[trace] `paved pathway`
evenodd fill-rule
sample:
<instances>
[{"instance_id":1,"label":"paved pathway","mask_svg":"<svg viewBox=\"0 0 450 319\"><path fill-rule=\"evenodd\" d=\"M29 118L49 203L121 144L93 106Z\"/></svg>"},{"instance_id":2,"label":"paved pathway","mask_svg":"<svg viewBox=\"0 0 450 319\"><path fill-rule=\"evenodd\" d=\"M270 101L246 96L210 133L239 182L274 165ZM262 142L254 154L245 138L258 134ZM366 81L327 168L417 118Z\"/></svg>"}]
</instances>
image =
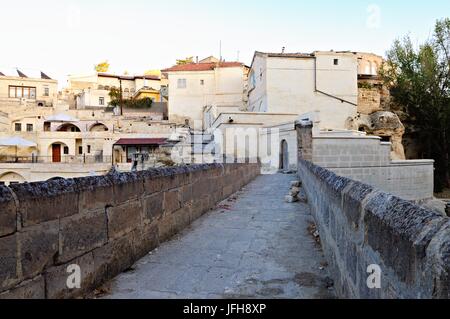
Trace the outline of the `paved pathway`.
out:
<instances>
[{"instance_id":1,"label":"paved pathway","mask_svg":"<svg viewBox=\"0 0 450 319\"><path fill-rule=\"evenodd\" d=\"M120 275L109 284L110 293L105 298L269 298L333 298L334 292L330 285L323 255L320 248L308 231L308 227L312 221L308 206L300 203L289 204L284 202L284 196L288 193L291 181L295 179L295 175L279 175L262 175L228 200L220 204L217 209L203 216L173 240L163 244L155 251L137 262L133 270Z\"/></svg>"}]
</instances>

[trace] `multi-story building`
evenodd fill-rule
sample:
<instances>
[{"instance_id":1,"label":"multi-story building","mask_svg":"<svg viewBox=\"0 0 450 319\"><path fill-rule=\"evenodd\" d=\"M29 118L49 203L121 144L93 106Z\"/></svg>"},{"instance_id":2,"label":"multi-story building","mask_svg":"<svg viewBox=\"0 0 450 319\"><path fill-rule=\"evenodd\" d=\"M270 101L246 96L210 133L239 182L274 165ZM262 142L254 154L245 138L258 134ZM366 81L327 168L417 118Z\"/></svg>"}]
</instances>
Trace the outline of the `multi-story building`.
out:
<instances>
[{"instance_id":1,"label":"multi-story building","mask_svg":"<svg viewBox=\"0 0 450 319\"><path fill-rule=\"evenodd\" d=\"M106 92L113 87L119 88L121 83L124 92L134 96L152 96L153 92L158 95L154 98L158 99L161 79L132 77L132 79L101 74L89 80L69 82L74 86L68 88L65 94L57 94L57 81L48 79L34 79L22 77L22 81L13 78L2 76L0 80L0 92L20 91L20 95L28 97L23 102L14 95L0 100L0 184L39 181L58 177L67 178L106 173L114 165L120 170L129 171L132 167L132 162L138 155L144 161L143 166L162 165L159 159L167 162L170 158L165 150L179 137L176 125L165 120L166 110L157 102L149 109L130 109L124 108L122 114L118 114L107 108ZM105 92L105 107L84 107L78 109L70 106L66 95L69 91L78 94L86 93L89 88ZM49 94L52 99L48 102L43 99L47 94L44 85L49 85ZM38 102L42 98L46 107L41 107Z\"/></svg>"},{"instance_id":2,"label":"multi-story building","mask_svg":"<svg viewBox=\"0 0 450 319\"><path fill-rule=\"evenodd\" d=\"M293 53L268 53L256 52L252 63L249 78L249 111L257 112L303 114L314 111L320 112L322 127L330 129L343 129L348 118L356 115L358 98L357 79L357 71L358 63L357 57L354 53L329 51L325 52L317 51L311 54Z\"/></svg>"},{"instance_id":3,"label":"multi-story building","mask_svg":"<svg viewBox=\"0 0 450 319\"><path fill-rule=\"evenodd\" d=\"M0 105L4 104L13 105L35 105L41 107L52 106L56 103L58 91L57 81L52 79L44 73L40 71L40 77L30 77L17 69L17 75L7 74L4 71L0 73Z\"/></svg>"},{"instance_id":4,"label":"multi-story building","mask_svg":"<svg viewBox=\"0 0 450 319\"><path fill-rule=\"evenodd\" d=\"M244 106L246 94L246 80L248 72L248 68L243 63L237 62L228 62L220 61L212 56L206 59L198 62L181 65L177 65L161 71L168 76L169 88L169 120L175 122L182 124L193 125L194 121L203 121L203 110L208 106L217 105L234 107L236 110Z\"/></svg>"},{"instance_id":5,"label":"multi-story building","mask_svg":"<svg viewBox=\"0 0 450 319\"><path fill-rule=\"evenodd\" d=\"M76 102L74 106L78 109L91 108L104 108L108 106L111 100L109 93L112 89L122 89L122 95L124 99L132 99L150 98L155 102L165 102L163 95L161 94L161 90L165 85L164 79L158 76L152 75L141 75L137 76L121 75L115 75L104 73L97 73L89 75L73 75L69 76L68 87L65 94L72 94Z\"/></svg>"}]
</instances>

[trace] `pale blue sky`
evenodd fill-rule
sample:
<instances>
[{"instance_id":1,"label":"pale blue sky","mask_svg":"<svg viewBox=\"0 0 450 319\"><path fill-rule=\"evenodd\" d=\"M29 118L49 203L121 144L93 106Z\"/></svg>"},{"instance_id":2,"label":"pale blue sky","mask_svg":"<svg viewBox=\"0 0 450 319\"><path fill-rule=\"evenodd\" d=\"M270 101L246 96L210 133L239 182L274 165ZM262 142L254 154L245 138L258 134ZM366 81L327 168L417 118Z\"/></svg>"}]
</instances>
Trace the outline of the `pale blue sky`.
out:
<instances>
[{"instance_id":1,"label":"pale blue sky","mask_svg":"<svg viewBox=\"0 0 450 319\"><path fill-rule=\"evenodd\" d=\"M111 71L120 73L127 70L131 73L141 73L145 70L171 66L177 58L188 56L200 56L219 55L219 40L222 40L222 55L227 60L236 60L239 51L240 60L250 65L254 50L278 52L284 45L289 52L310 52L314 50L347 50L372 52L383 55L395 39L409 33L416 42L420 42L430 36L436 18L450 17L450 0L411 1L403 0L320 0L316 1L288 0L161 0L157 1L131 0L126 1L110 0L48 0L32 1L22 0L3 4L0 14L0 72L11 73L16 66L29 73L42 69L62 82L66 75L91 72L95 63L108 59L111 65Z\"/></svg>"}]
</instances>

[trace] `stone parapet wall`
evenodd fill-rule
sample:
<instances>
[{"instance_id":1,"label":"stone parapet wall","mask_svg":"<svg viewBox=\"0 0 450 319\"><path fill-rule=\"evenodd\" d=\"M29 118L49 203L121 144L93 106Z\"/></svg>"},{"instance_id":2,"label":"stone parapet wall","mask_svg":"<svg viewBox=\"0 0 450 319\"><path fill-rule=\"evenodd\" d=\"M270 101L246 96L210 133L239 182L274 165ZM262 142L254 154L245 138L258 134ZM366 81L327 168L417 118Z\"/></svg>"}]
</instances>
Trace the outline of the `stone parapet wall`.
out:
<instances>
[{"instance_id":1,"label":"stone parapet wall","mask_svg":"<svg viewBox=\"0 0 450 319\"><path fill-rule=\"evenodd\" d=\"M339 176L330 171L300 158L298 166L298 172L309 201L311 209L319 230L322 246L329 264L329 269L334 280L339 297L349 298L450 298L450 219L362 183ZM368 269L369 265L378 265L381 270L381 289L369 289L367 282L369 276Z\"/></svg>"},{"instance_id":2,"label":"stone parapet wall","mask_svg":"<svg viewBox=\"0 0 450 319\"><path fill-rule=\"evenodd\" d=\"M155 169L134 173L113 174L102 176L13 185L9 188L0 185L0 298L71 298L81 296L130 267L139 259L183 229L222 200L230 196L260 174L260 164L209 164L173 168ZM79 264L81 271L81 289L69 290L66 286L68 265Z\"/></svg>"},{"instance_id":3,"label":"stone parapet wall","mask_svg":"<svg viewBox=\"0 0 450 319\"><path fill-rule=\"evenodd\" d=\"M297 154L299 158L310 161L316 165L327 169L339 175L377 187L384 191L391 193L404 199L420 202L432 199L434 195L434 160L408 160L396 161L391 159L391 143L381 142L380 138L372 136L363 136L347 133L322 132L313 136L313 124L296 123L297 143Z\"/></svg>"}]
</instances>

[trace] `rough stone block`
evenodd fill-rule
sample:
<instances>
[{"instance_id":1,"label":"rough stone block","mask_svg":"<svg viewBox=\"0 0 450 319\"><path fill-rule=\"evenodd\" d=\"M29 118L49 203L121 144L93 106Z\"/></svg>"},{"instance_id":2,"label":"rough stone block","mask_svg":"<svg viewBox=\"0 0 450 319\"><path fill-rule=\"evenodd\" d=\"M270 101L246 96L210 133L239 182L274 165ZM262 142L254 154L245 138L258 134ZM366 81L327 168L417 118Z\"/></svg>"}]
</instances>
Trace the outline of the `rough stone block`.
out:
<instances>
[{"instance_id":1,"label":"rough stone block","mask_svg":"<svg viewBox=\"0 0 450 319\"><path fill-rule=\"evenodd\" d=\"M174 214L174 219L173 219L175 231L179 232L186 228L191 222L191 207L190 205L186 205L172 214Z\"/></svg>"},{"instance_id":2,"label":"rough stone block","mask_svg":"<svg viewBox=\"0 0 450 319\"><path fill-rule=\"evenodd\" d=\"M300 193L301 189L297 187L292 187L290 191L290 195L292 196L296 196Z\"/></svg>"},{"instance_id":3,"label":"rough stone block","mask_svg":"<svg viewBox=\"0 0 450 319\"><path fill-rule=\"evenodd\" d=\"M97 281L93 255L91 252L78 258L69 263L51 268L46 271L45 275L47 295L47 298L52 299L65 299L78 297L94 288ZM69 265L76 265L80 267L81 273L81 287L70 289L67 284L69 277L74 272L69 272Z\"/></svg>"},{"instance_id":4,"label":"rough stone block","mask_svg":"<svg viewBox=\"0 0 450 319\"><path fill-rule=\"evenodd\" d=\"M108 233L109 239L115 239L120 237L138 228L141 224L141 215L142 207L140 201L133 201L115 207L111 207L107 209L108 224Z\"/></svg>"},{"instance_id":5,"label":"rough stone block","mask_svg":"<svg viewBox=\"0 0 450 319\"><path fill-rule=\"evenodd\" d=\"M393 268L399 279L403 282L410 283L415 280L416 271L415 267L423 262L426 248L432 237L439 229L443 223L442 216L434 212L422 208L399 198L380 193L369 200L365 208L366 242L375 250L379 252L386 265ZM391 246L393 242L396 246Z\"/></svg>"},{"instance_id":6,"label":"rough stone block","mask_svg":"<svg viewBox=\"0 0 450 319\"><path fill-rule=\"evenodd\" d=\"M119 204L130 201L134 201L140 197L144 194L144 176L137 172L128 172L130 173L111 174L107 175L110 179L113 185L114 197L115 203Z\"/></svg>"},{"instance_id":7,"label":"rough stone block","mask_svg":"<svg viewBox=\"0 0 450 319\"><path fill-rule=\"evenodd\" d=\"M193 199L192 185L188 184L190 185L186 185L180 188L179 192L181 205L183 206L188 203L191 203Z\"/></svg>"},{"instance_id":8,"label":"rough stone block","mask_svg":"<svg viewBox=\"0 0 450 319\"><path fill-rule=\"evenodd\" d=\"M143 198L143 205L144 221L145 223L149 223L161 217L163 213L164 193L160 192Z\"/></svg>"},{"instance_id":9,"label":"rough stone block","mask_svg":"<svg viewBox=\"0 0 450 319\"><path fill-rule=\"evenodd\" d=\"M66 219L61 220L60 229L60 250L58 258L58 262L65 262L85 254L85 253L103 245L107 242L108 238L106 214L104 210L99 211L86 214L81 214L65 218Z\"/></svg>"},{"instance_id":10,"label":"rough stone block","mask_svg":"<svg viewBox=\"0 0 450 319\"><path fill-rule=\"evenodd\" d=\"M287 196L285 196L285 200L287 203L291 203L298 202L298 200L297 196L293 196L289 195Z\"/></svg>"},{"instance_id":11,"label":"rough stone block","mask_svg":"<svg viewBox=\"0 0 450 319\"><path fill-rule=\"evenodd\" d=\"M373 187L357 182L353 182L343 191L342 210L347 219L349 225L351 225L354 230L358 230L360 227L361 218L362 214L362 205L363 201L369 194L373 192Z\"/></svg>"},{"instance_id":12,"label":"rough stone block","mask_svg":"<svg viewBox=\"0 0 450 319\"><path fill-rule=\"evenodd\" d=\"M160 170L156 169L150 169L145 171L141 172L143 178L144 184L144 191L145 195L151 195L155 193L160 192L162 188L162 181L164 177L162 175Z\"/></svg>"},{"instance_id":13,"label":"rough stone block","mask_svg":"<svg viewBox=\"0 0 450 319\"><path fill-rule=\"evenodd\" d=\"M137 234L137 238L134 242L134 249L136 258L142 258L150 252L159 246L158 227L155 225L144 225Z\"/></svg>"},{"instance_id":14,"label":"rough stone block","mask_svg":"<svg viewBox=\"0 0 450 319\"><path fill-rule=\"evenodd\" d=\"M20 259L22 266L22 272L25 279L32 278L42 273L44 269L52 265L53 264L58 253L59 237L59 221L53 221L23 229L19 234L20 255Z\"/></svg>"},{"instance_id":15,"label":"rough stone block","mask_svg":"<svg viewBox=\"0 0 450 319\"><path fill-rule=\"evenodd\" d=\"M111 179L106 176L98 176L94 177L88 177L75 179L76 184L79 191L79 208L81 213L87 210L94 210L105 209L105 207L112 205L114 201L113 183L112 183Z\"/></svg>"},{"instance_id":16,"label":"rough stone block","mask_svg":"<svg viewBox=\"0 0 450 319\"><path fill-rule=\"evenodd\" d=\"M171 191L166 191L164 194L164 204L163 208L165 213L171 213L175 211L181 207L180 203L178 190L169 190Z\"/></svg>"},{"instance_id":17,"label":"rough stone block","mask_svg":"<svg viewBox=\"0 0 450 319\"><path fill-rule=\"evenodd\" d=\"M174 220L175 216L172 214L164 214L162 219L159 221L158 226L158 237L162 242L167 240L171 238L176 232L174 225L175 224Z\"/></svg>"},{"instance_id":18,"label":"rough stone block","mask_svg":"<svg viewBox=\"0 0 450 319\"><path fill-rule=\"evenodd\" d=\"M29 226L56 219L73 215L78 213L78 193L75 181L72 179L60 179L62 180L46 181L47 182L15 184L10 186L19 199L19 208L22 218L23 227Z\"/></svg>"},{"instance_id":19,"label":"rough stone block","mask_svg":"<svg viewBox=\"0 0 450 319\"><path fill-rule=\"evenodd\" d=\"M13 233L16 231L17 211L17 207L11 192L9 188L4 186L0 186L0 237L8 235Z\"/></svg>"},{"instance_id":20,"label":"rough stone block","mask_svg":"<svg viewBox=\"0 0 450 319\"><path fill-rule=\"evenodd\" d=\"M17 273L17 235L15 234L9 236L0 238L0 291L5 290L11 287L16 284L19 280Z\"/></svg>"},{"instance_id":21,"label":"rough stone block","mask_svg":"<svg viewBox=\"0 0 450 319\"><path fill-rule=\"evenodd\" d=\"M426 267L432 275L424 278L434 284L430 292L432 297L438 299L450 299L450 221L447 221L445 225L435 235L427 248L427 258Z\"/></svg>"},{"instance_id":22,"label":"rough stone block","mask_svg":"<svg viewBox=\"0 0 450 319\"><path fill-rule=\"evenodd\" d=\"M111 241L106 245L96 249L93 251L94 261L94 267L99 278L106 280L110 279L132 266L137 259L135 252L135 242L138 232L137 230L127 234L122 237L115 240Z\"/></svg>"},{"instance_id":23,"label":"rough stone block","mask_svg":"<svg viewBox=\"0 0 450 319\"><path fill-rule=\"evenodd\" d=\"M296 187L300 188L302 186L302 182L300 181L292 181L291 183L291 187Z\"/></svg>"},{"instance_id":24,"label":"rough stone block","mask_svg":"<svg viewBox=\"0 0 450 319\"><path fill-rule=\"evenodd\" d=\"M31 280L22 283L18 286L10 290L0 294L0 299L18 299L22 300L27 299L46 299L45 292L45 286L44 277L39 276Z\"/></svg>"}]
</instances>

